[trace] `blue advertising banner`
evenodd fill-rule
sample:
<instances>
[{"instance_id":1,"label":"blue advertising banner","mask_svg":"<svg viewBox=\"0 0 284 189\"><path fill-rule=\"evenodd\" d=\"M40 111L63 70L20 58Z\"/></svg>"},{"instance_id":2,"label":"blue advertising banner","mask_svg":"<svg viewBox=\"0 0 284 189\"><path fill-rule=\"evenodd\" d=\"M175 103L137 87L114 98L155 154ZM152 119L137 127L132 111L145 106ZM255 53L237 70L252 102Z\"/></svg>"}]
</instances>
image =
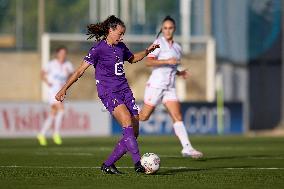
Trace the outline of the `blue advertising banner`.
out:
<instances>
[{"instance_id":1,"label":"blue advertising banner","mask_svg":"<svg viewBox=\"0 0 284 189\"><path fill-rule=\"evenodd\" d=\"M218 134L217 121L217 109L215 103L181 103L181 108L184 121L187 131L191 134L197 134L201 135L210 134ZM149 120L145 122L140 122L140 134L145 135L169 135L174 134L172 121L166 110L163 106L158 106L155 111L151 116ZM244 132L243 125L243 111L242 104L238 102L224 104L223 123L223 134L240 134ZM112 118L112 134L121 134L121 128L114 118Z\"/></svg>"}]
</instances>

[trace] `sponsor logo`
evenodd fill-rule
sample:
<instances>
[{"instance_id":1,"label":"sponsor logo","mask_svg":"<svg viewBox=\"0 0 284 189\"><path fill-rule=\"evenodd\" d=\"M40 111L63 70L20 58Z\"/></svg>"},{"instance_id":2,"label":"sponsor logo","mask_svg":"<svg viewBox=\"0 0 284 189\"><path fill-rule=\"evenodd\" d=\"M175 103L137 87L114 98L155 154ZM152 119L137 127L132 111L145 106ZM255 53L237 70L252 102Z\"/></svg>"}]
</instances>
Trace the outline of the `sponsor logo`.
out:
<instances>
[{"instance_id":1,"label":"sponsor logo","mask_svg":"<svg viewBox=\"0 0 284 189\"><path fill-rule=\"evenodd\" d=\"M119 76L123 75L124 73L124 71L123 62L117 62L119 63L115 63L115 74Z\"/></svg>"},{"instance_id":2,"label":"sponsor logo","mask_svg":"<svg viewBox=\"0 0 284 189\"><path fill-rule=\"evenodd\" d=\"M25 110L21 110L21 107L5 108L0 109L0 125L4 126L1 130L9 132L33 131L39 131L48 115L48 111L43 108L39 109L32 106ZM66 109L62 123L61 130L72 131L80 131L89 130L91 126L90 122L90 118L88 114L80 112L78 112L73 108L70 107Z\"/></svg>"}]
</instances>

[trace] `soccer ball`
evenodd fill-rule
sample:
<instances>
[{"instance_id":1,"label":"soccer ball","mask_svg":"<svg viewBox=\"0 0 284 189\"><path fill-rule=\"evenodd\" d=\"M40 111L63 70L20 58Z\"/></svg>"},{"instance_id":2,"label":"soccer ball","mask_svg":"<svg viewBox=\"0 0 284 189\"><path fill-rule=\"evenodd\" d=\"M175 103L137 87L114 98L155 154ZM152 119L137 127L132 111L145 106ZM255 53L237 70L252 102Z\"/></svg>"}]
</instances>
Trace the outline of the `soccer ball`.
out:
<instances>
[{"instance_id":1,"label":"soccer ball","mask_svg":"<svg viewBox=\"0 0 284 189\"><path fill-rule=\"evenodd\" d=\"M159 170L160 166L160 158L154 153L147 153L143 155L141 159L141 165L145 168L146 172L144 173L149 174L153 174L157 172Z\"/></svg>"}]
</instances>

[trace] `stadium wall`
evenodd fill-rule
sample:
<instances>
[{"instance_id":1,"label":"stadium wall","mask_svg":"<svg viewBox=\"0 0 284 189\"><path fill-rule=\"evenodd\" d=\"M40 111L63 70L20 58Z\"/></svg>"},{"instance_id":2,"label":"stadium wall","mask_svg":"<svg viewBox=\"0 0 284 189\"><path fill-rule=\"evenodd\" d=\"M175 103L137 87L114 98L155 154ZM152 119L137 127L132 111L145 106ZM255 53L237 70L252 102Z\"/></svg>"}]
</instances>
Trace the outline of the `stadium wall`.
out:
<instances>
[{"instance_id":1,"label":"stadium wall","mask_svg":"<svg viewBox=\"0 0 284 189\"><path fill-rule=\"evenodd\" d=\"M0 55L1 59L0 60L0 90L1 88L0 99L3 100L8 100L21 101L28 100L39 101L41 98L41 90L40 86L41 82L40 77L40 71L41 67L39 55L35 52L20 52L16 53L8 52L2 52Z\"/></svg>"},{"instance_id":2,"label":"stadium wall","mask_svg":"<svg viewBox=\"0 0 284 189\"><path fill-rule=\"evenodd\" d=\"M42 84L40 76L41 65L40 62L40 56L35 52L19 52L15 53L9 52L2 52L0 55L0 87L1 91L0 96L0 101L29 101L38 102L42 101L41 94L42 93L41 88ZM190 78L186 80L177 77L177 86L178 90L187 91L179 98L185 101L206 101L206 72L205 55L201 53L199 54L195 54L184 56L182 60L184 68L188 68L190 73ZM126 78L127 77L132 90L137 100L143 100L146 83L151 73L151 68L146 67L144 61L140 62L140 63L133 65L125 63ZM98 100L97 93L94 81L94 68L89 68L80 79L80 81L73 85L68 92L68 99L73 100ZM72 62L75 68L79 66L85 54L71 51L67 59ZM54 57L53 53L51 57L52 59Z\"/></svg>"}]
</instances>

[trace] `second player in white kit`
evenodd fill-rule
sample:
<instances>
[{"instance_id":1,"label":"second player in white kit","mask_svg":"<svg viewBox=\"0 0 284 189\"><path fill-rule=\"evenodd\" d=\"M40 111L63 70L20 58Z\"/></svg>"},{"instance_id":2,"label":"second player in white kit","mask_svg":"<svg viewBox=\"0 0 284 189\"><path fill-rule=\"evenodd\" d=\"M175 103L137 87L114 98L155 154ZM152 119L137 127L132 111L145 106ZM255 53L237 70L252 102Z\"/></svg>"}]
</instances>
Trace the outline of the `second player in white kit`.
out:
<instances>
[{"instance_id":1,"label":"second player in white kit","mask_svg":"<svg viewBox=\"0 0 284 189\"><path fill-rule=\"evenodd\" d=\"M51 110L46 120L45 121L41 130L37 137L39 141L40 145L47 146L46 135L51 126L54 121L54 128L53 137L54 143L59 145L62 144L62 140L60 136L60 128L62 123L64 112L64 108L63 103L56 100L55 97L57 93L65 83L70 76L74 70L71 62L66 60L67 53L67 49L64 47L59 47L56 51L56 58L52 60L43 68L42 73L42 78L45 83L48 87L48 102L51 108Z\"/></svg>"},{"instance_id":2,"label":"second player in white kit","mask_svg":"<svg viewBox=\"0 0 284 189\"><path fill-rule=\"evenodd\" d=\"M139 114L139 120L144 121L148 120L155 108L159 103L163 103L167 109L173 121L173 126L175 133L179 139L182 145L182 155L186 157L199 158L203 156L202 153L193 148L189 140L188 136L182 117L180 108L180 104L176 92L175 81L176 75L186 78L188 77L188 72L185 70L179 72L177 68L180 63L181 55L181 49L180 45L173 41L173 36L175 29L175 21L171 17L167 16L163 21L161 30L158 36L162 33L163 35L155 40L154 44L159 44L160 48L157 49L148 55L148 58L146 64L153 68L152 73L146 85L145 93L144 98L144 105Z\"/></svg>"},{"instance_id":3,"label":"second player in white kit","mask_svg":"<svg viewBox=\"0 0 284 189\"><path fill-rule=\"evenodd\" d=\"M55 96L57 93L65 83L69 77L73 72L73 67L71 63L72 62L66 61L62 63L61 63L56 59L54 59L51 61L45 66L44 71L45 72L47 73L48 87L48 101L50 105L58 103L58 102L55 98Z\"/></svg>"},{"instance_id":4,"label":"second player in white kit","mask_svg":"<svg viewBox=\"0 0 284 189\"><path fill-rule=\"evenodd\" d=\"M178 101L176 93L175 83L175 79L177 72L178 63L181 57L181 49L180 45L174 42L170 45L163 36L155 40L154 44L160 44L160 48L149 54L147 58L151 58L159 60L169 60L177 64L172 64L157 66L153 67L152 73L147 83L145 92L144 101L147 105L155 106L160 103L161 100L164 104L168 101Z\"/></svg>"}]
</instances>

